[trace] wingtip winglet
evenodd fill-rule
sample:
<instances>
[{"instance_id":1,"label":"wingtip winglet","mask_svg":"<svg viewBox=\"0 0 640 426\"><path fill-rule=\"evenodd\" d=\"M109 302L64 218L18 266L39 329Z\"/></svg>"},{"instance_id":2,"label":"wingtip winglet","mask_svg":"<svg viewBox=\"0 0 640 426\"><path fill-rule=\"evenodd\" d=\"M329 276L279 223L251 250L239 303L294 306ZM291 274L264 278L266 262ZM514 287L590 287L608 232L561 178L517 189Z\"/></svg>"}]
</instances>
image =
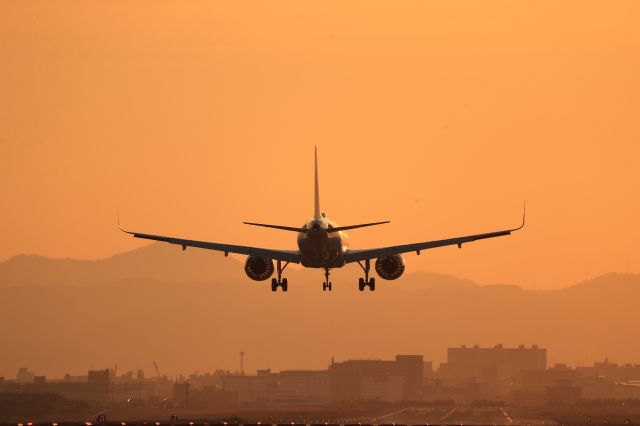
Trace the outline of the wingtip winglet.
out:
<instances>
[{"instance_id":1,"label":"wingtip winglet","mask_svg":"<svg viewBox=\"0 0 640 426\"><path fill-rule=\"evenodd\" d=\"M522 222L520 226L512 230L514 231L522 229L525 225L526 219L526 201L524 201L523 208Z\"/></svg>"},{"instance_id":2,"label":"wingtip winglet","mask_svg":"<svg viewBox=\"0 0 640 426\"><path fill-rule=\"evenodd\" d=\"M133 232L128 231L121 226L120 221L119 210L117 206L116 205L117 220L117 224L119 229L123 232L129 234L133 234Z\"/></svg>"}]
</instances>

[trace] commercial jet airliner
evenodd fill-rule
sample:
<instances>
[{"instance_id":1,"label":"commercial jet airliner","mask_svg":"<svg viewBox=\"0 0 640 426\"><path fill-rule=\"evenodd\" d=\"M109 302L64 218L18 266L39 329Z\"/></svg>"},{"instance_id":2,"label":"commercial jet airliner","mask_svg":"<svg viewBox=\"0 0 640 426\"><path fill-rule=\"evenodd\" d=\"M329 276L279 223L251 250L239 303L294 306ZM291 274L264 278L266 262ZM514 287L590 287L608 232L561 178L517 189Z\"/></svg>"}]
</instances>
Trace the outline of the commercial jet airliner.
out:
<instances>
[{"instance_id":1,"label":"commercial jet airliner","mask_svg":"<svg viewBox=\"0 0 640 426\"><path fill-rule=\"evenodd\" d=\"M460 249L463 244L478 240L508 235L522 228L525 223L525 212L523 211L522 224L516 228L499 231L445 239L384 247L353 250L349 248L347 236L344 231L359 228L389 223L385 221L344 226L338 226L320 211L317 148L315 154L314 216L301 227L295 227L248 222L244 224L297 232L298 250L282 250L225 244L132 232L119 227L124 232L139 238L164 242L181 246L184 251L188 246L224 252L226 257L230 253L247 255L244 269L249 278L258 281L268 280L276 272L277 278L272 278L271 290L275 292L280 288L286 292L288 288L288 280L281 276L288 264L295 263L310 268L320 268L324 270L323 291L332 290L332 284L329 279L332 268L339 268L351 263L356 263L362 268L364 276L359 279L359 290L363 291L367 288L374 292L376 283L375 278L370 277L371 261L375 260L374 268L378 276L386 280L395 280L403 274L405 267L403 253L415 252L419 255L424 250L456 244Z\"/></svg>"}]
</instances>

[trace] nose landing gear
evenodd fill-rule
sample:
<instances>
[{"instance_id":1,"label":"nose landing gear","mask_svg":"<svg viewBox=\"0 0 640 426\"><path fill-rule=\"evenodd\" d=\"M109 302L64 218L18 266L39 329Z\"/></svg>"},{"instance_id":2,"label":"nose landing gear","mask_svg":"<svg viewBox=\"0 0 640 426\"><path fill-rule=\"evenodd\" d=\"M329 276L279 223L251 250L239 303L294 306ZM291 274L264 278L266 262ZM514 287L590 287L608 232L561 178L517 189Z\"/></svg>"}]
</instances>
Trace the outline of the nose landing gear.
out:
<instances>
[{"instance_id":1,"label":"nose landing gear","mask_svg":"<svg viewBox=\"0 0 640 426\"><path fill-rule=\"evenodd\" d=\"M359 266L364 270L365 276L364 278L360 278L358 287L361 292L368 286L370 291L375 291L375 278L369 278L370 266L370 260L366 258L364 266L359 260L358 262Z\"/></svg>"},{"instance_id":2,"label":"nose landing gear","mask_svg":"<svg viewBox=\"0 0 640 426\"><path fill-rule=\"evenodd\" d=\"M286 267L289 263L287 261L283 267L280 260L277 260L277 279L272 277L271 289L274 293L277 291L278 287L281 287L283 292L288 292L288 282L287 278L282 278L282 273Z\"/></svg>"},{"instance_id":3,"label":"nose landing gear","mask_svg":"<svg viewBox=\"0 0 640 426\"><path fill-rule=\"evenodd\" d=\"M329 280L330 273L330 269L329 268L325 268L325 282L323 282L323 291L332 291L332 284Z\"/></svg>"}]
</instances>

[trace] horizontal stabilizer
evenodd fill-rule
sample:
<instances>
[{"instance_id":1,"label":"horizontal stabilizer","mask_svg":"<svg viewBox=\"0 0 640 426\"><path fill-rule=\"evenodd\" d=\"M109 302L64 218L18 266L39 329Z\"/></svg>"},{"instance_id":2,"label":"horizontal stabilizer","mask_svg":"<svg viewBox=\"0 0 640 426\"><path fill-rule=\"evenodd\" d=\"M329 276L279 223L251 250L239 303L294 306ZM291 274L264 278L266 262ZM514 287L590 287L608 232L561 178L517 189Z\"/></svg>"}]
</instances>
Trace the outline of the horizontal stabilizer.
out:
<instances>
[{"instance_id":1,"label":"horizontal stabilizer","mask_svg":"<svg viewBox=\"0 0 640 426\"><path fill-rule=\"evenodd\" d=\"M305 233L306 231L305 229L297 227L293 227L277 225L267 224L256 223L246 222L242 222L245 224L254 226L258 226L276 229L289 231L296 232Z\"/></svg>"},{"instance_id":2,"label":"horizontal stabilizer","mask_svg":"<svg viewBox=\"0 0 640 426\"><path fill-rule=\"evenodd\" d=\"M371 226L389 223L391 221L383 221L379 222L369 223L353 225L336 227L330 228L326 231L331 232L335 232L353 229Z\"/></svg>"}]
</instances>

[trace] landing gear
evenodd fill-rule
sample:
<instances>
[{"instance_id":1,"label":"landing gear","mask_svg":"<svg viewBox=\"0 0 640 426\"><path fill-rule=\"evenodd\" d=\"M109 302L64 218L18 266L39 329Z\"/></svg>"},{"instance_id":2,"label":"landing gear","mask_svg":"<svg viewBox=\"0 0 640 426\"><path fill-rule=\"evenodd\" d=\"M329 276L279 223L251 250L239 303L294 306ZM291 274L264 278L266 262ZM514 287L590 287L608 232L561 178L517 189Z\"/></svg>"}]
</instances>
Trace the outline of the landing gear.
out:
<instances>
[{"instance_id":1,"label":"landing gear","mask_svg":"<svg viewBox=\"0 0 640 426\"><path fill-rule=\"evenodd\" d=\"M330 269L329 268L325 268L325 281L323 284L323 291L332 291L332 284L329 280L330 273Z\"/></svg>"},{"instance_id":2,"label":"landing gear","mask_svg":"<svg viewBox=\"0 0 640 426\"><path fill-rule=\"evenodd\" d=\"M277 279L272 277L271 289L273 292L277 292L278 287L281 287L284 292L288 292L288 282L287 278L282 278L282 273L286 267L289 263L287 261L283 267L281 260L277 260Z\"/></svg>"},{"instance_id":3,"label":"landing gear","mask_svg":"<svg viewBox=\"0 0 640 426\"><path fill-rule=\"evenodd\" d=\"M364 266L359 260L358 263L363 270L365 274L365 278L360 278L358 286L360 291L363 292L368 285L370 291L375 291L375 278L369 278L370 266L370 260L366 258Z\"/></svg>"},{"instance_id":4,"label":"landing gear","mask_svg":"<svg viewBox=\"0 0 640 426\"><path fill-rule=\"evenodd\" d=\"M273 292L276 292L279 286L282 288L282 291L287 292L288 290L288 282L287 278L283 278L280 283L278 282L276 278L272 278L271 288Z\"/></svg>"}]
</instances>

